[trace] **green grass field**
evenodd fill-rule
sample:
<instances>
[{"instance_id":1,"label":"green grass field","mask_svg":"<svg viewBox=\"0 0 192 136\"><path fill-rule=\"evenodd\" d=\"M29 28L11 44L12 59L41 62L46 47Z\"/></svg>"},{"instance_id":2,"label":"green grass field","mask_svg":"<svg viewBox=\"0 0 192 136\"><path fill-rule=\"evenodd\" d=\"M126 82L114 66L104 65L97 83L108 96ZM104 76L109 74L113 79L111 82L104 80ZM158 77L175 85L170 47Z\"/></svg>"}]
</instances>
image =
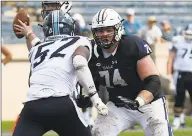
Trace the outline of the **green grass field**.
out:
<instances>
[{"instance_id":1,"label":"green grass field","mask_svg":"<svg viewBox=\"0 0 192 136\"><path fill-rule=\"evenodd\" d=\"M180 130L172 132L174 133L174 136L192 136L192 129L190 130ZM142 132L125 132L119 135L120 136L144 136L144 133ZM51 134L47 134L43 136L59 136L55 134L49 135Z\"/></svg>"},{"instance_id":2,"label":"green grass field","mask_svg":"<svg viewBox=\"0 0 192 136\"><path fill-rule=\"evenodd\" d=\"M181 129L173 132L174 134L174 136L192 136L192 121L190 117L186 117L186 123L187 129ZM2 132L10 132L11 129L13 125L13 122L11 121L3 121L2 124ZM128 131L121 134L118 136L144 136L144 133L140 130L142 129L139 129L139 132L136 131L138 130L129 132ZM57 134L51 134L53 133L49 134L50 133L43 135L45 136L57 136ZM10 134L4 134L1 136L10 136ZM172 122L173 118L171 116L170 118L170 122ZM135 127L138 128L140 128L139 126Z\"/></svg>"},{"instance_id":3,"label":"green grass field","mask_svg":"<svg viewBox=\"0 0 192 136\"><path fill-rule=\"evenodd\" d=\"M174 136L192 136L192 130L190 131L186 130L188 131L184 130L186 131L176 131L174 132ZM142 132L126 132L119 135L120 136L144 136L144 133ZM56 135L51 135L47 134L44 136L58 136L55 134Z\"/></svg>"}]
</instances>

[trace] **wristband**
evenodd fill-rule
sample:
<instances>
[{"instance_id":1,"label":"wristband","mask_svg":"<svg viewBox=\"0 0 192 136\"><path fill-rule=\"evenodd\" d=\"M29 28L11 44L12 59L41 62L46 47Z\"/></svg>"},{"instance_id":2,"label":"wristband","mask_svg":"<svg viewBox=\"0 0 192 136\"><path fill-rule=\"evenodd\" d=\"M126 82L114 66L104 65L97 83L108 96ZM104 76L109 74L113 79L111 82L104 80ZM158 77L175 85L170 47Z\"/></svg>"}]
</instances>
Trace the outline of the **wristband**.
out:
<instances>
[{"instance_id":1,"label":"wristband","mask_svg":"<svg viewBox=\"0 0 192 136\"><path fill-rule=\"evenodd\" d=\"M143 98L138 96L135 100L137 100L139 104L139 107L143 106L144 104L145 106L145 102Z\"/></svg>"},{"instance_id":2,"label":"wristband","mask_svg":"<svg viewBox=\"0 0 192 136\"><path fill-rule=\"evenodd\" d=\"M36 45L40 40L37 36L36 38L35 38L31 41L31 45L32 47Z\"/></svg>"},{"instance_id":3,"label":"wristband","mask_svg":"<svg viewBox=\"0 0 192 136\"><path fill-rule=\"evenodd\" d=\"M26 39L28 39L28 37L32 34L34 33L32 32L28 32L26 36Z\"/></svg>"}]
</instances>

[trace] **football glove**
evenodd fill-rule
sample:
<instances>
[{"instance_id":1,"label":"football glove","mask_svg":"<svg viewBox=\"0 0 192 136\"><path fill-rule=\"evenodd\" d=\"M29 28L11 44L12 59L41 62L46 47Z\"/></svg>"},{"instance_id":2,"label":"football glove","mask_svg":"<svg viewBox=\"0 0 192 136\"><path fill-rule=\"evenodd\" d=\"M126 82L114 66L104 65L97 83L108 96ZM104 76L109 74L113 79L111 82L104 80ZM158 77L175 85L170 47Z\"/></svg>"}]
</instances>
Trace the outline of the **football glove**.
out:
<instances>
[{"instance_id":1,"label":"football glove","mask_svg":"<svg viewBox=\"0 0 192 136\"><path fill-rule=\"evenodd\" d=\"M77 104L78 107L81 108L86 108L91 107L92 103L89 96L81 95L77 95L77 98L75 100Z\"/></svg>"},{"instance_id":2,"label":"football glove","mask_svg":"<svg viewBox=\"0 0 192 136\"><path fill-rule=\"evenodd\" d=\"M171 90L175 90L176 88L174 82L173 76L172 75L168 75L167 78L169 81L169 89Z\"/></svg>"},{"instance_id":3,"label":"football glove","mask_svg":"<svg viewBox=\"0 0 192 136\"><path fill-rule=\"evenodd\" d=\"M124 97L120 96L118 96L119 100L119 101L114 104L118 107L124 107L128 109L135 110L139 111L139 112L143 113L143 112L139 110L139 102L136 100L134 100L134 101Z\"/></svg>"},{"instance_id":4,"label":"football glove","mask_svg":"<svg viewBox=\"0 0 192 136\"><path fill-rule=\"evenodd\" d=\"M97 93L95 93L95 94L90 97L92 98L90 98L94 106L97 110L99 114L104 115L108 115L108 108L102 101L99 97Z\"/></svg>"}]
</instances>

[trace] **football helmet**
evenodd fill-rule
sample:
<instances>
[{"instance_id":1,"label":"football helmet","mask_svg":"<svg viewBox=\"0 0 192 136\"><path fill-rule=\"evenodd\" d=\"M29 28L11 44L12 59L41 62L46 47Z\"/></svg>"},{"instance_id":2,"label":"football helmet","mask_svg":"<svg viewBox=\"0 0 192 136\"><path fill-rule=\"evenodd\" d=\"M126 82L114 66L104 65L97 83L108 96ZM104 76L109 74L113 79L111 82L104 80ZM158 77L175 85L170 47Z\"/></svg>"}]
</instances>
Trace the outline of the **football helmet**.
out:
<instances>
[{"instance_id":1,"label":"football helmet","mask_svg":"<svg viewBox=\"0 0 192 136\"><path fill-rule=\"evenodd\" d=\"M74 30L75 28L74 21L68 13L64 13L63 11L59 10L55 10L53 11L52 11L46 16L44 20L43 24L42 28L43 27L44 36L46 37L62 35L67 35L74 36Z\"/></svg>"},{"instance_id":2,"label":"football helmet","mask_svg":"<svg viewBox=\"0 0 192 136\"><path fill-rule=\"evenodd\" d=\"M183 35L186 41L191 42L192 40L192 24L188 24L184 31L183 30Z\"/></svg>"},{"instance_id":3,"label":"football helmet","mask_svg":"<svg viewBox=\"0 0 192 136\"><path fill-rule=\"evenodd\" d=\"M48 15L50 11L57 10L61 10L66 13L68 13L72 6L72 2L66 1L62 2L56 1L43 1L42 4L42 9L41 14L43 18L43 19Z\"/></svg>"},{"instance_id":4,"label":"football helmet","mask_svg":"<svg viewBox=\"0 0 192 136\"><path fill-rule=\"evenodd\" d=\"M56 10L60 10L61 6L61 3L58 1L43 1L42 4L42 9L41 14L43 18L43 19L48 15L50 11Z\"/></svg>"},{"instance_id":5,"label":"football helmet","mask_svg":"<svg viewBox=\"0 0 192 136\"><path fill-rule=\"evenodd\" d=\"M121 16L115 11L112 9L103 9L99 11L98 11L93 18L92 22L92 26L91 28L96 44L103 48L108 49L114 45L118 42L119 42L121 38L124 33L124 28L123 28ZM114 28L114 32L112 33L108 33L108 35L102 36L98 36L97 32L101 32L111 27ZM111 36L113 37L112 40L109 41L107 37L111 37ZM104 38L105 37L107 38Z\"/></svg>"}]
</instances>

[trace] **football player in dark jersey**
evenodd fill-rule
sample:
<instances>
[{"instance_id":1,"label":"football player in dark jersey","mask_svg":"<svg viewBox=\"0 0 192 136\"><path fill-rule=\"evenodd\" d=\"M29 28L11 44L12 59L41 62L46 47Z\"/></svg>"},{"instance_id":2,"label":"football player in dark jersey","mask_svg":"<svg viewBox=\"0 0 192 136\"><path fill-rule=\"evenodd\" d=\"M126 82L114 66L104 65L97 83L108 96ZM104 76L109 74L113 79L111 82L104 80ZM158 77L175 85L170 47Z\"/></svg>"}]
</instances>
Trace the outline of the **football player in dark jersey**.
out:
<instances>
[{"instance_id":1,"label":"football player in dark jersey","mask_svg":"<svg viewBox=\"0 0 192 136\"><path fill-rule=\"evenodd\" d=\"M92 58L89 64L93 76L95 80L95 84L100 85L106 87L109 93L109 100L107 104L109 111L108 116L102 116L98 115L93 129L93 136L116 136L123 131L129 128L137 123L141 125L144 131L145 135L150 136L173 136L172 131L169 122L166 106L165 99L161 85L159 74L155 65L150 56L152 51L148 43L144 40L132 35L128 36L124 36L124 30L122 24L122 20L120 16L117 12L112 9L102 9L93 17L92 24L92 31L94 39L96 44L94 45L92 54Z\"/></svg>"}]
</instances>

